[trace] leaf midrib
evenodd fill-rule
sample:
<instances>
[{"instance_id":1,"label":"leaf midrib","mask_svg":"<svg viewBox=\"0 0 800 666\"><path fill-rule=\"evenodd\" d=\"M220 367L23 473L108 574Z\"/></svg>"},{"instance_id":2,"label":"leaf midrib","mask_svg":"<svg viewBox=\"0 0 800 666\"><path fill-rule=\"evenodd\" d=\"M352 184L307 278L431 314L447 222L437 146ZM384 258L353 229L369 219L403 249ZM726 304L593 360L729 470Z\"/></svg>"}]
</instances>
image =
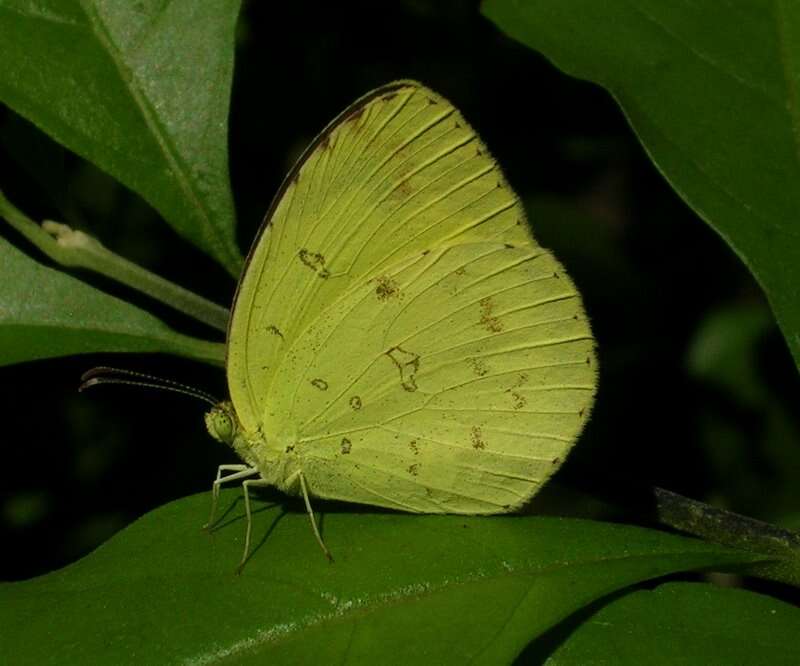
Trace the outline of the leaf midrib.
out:
<instances>
[{"instance_id":1,"label":"leaf midrib","mask_svg":"<svg viewBox=\"0 0 800 666\"><path fill-rule=\"evenodd\" d=\"M719 550L680 551L673 552L614 555L569 563L559 562L525 571L524 567L491 575L468 574L459 580L449 580L444 584L430 585L423 591L405 595L379 594L370 599L370 603L355 605L343 613L337 611L314 613L312 618L303 618L292 622L298 629L274 633L258 630L255 635L240 639L235 644L210 654L199 654L187 660L187 663L198 664L216 663L215 657L229 657L236 654L257 653L264 650L267 645L275 646L285 641L294 639L305 631L327 625L351 621L358 616L364 617L410 601L417 601L441 593L447 593L458 587L463 587L479 582L504 579L510 577L537 577L554 573L562 573L573 568L606 563L615 563L656 558L666 558L688 556L694 558L701 555L721 555ZM504 628L530 593L531 586L527 586L518 603L504 624ZM503 630L500 630L480 651L484 652ZM617 588L613 587L602 591L598 597ZM742 562L748 558L748 554L742 554ZM735 564L734 558L725 558L731 560L728 564Z\"/></svg>"},{"instance_id":2,"label":"leaf midrib","mask_svg":"<svg viewBox=\"0 0 800 666\"><path fill-rule=\"evenodd\" d=\"M81 0L81 5L92 33L109 56L118 73L123 87L128 93L154 139L157 147L167 163L186 199L206 226L212 233L211 241L219 253L235 263L236 258L231 256L223 239L221 232L213 222L213 218L200 197L187 173L186 165L182 162L165 128L159 122L146 95L137 84L135 75L127 65L122 53L115 45L100 16L93 6L92 0Z\"/></svg>"}]
</instances>

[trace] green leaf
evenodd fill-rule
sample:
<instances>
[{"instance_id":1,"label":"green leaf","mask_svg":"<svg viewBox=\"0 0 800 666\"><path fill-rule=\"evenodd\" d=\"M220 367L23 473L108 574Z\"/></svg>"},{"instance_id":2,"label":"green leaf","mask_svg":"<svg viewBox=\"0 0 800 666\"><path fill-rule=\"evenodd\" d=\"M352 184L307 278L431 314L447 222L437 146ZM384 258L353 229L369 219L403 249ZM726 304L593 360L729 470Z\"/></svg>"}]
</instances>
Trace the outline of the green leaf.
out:
<instances>
[{"instance_id":1,"label":"green leaf","mask_svg":"<svg viewBox=\"0 0 800 666\"><path fill-rule=\"evenodd\" d=\"M744 3L670 3L657 0L634 2L619 0L485 0L482 11L508 35L541 52L566 73L601 84L613 94L653 161L686 202L728 242L755 276L766 293L797 364L800 365L800 232L797 225L800 197L800 4L781 0L756 0Z\"/></svg>"},{"instance_id":2,"label":"green leaf","mask_svg":"<svg viewBox=\"0 0 800 666\"><path fill-rule=\"evenodd\" d=\"M189 0L120 2L41 0L6 0L0 4L0 36L3 64L0 74L0 100L67 147L92 162L144 197L179 233L218 260L236 277L242 265L234 235L235 216L229 182L227 148L227 117L233 65L233 38L240 0L222 0L200 3Z\"/></svg>"},{"instance_id":3,"label":"green leaf","mask_svg":"<svg viewBox=\"0 0 800 666\"><path fill-rule=\"evenodd\" d=\"M738 589L722 588L708 584L686 583L669 583L650 591L639 591L628 594L607 604L578 626L549 657L537 645L525 653L533 662L557 666L596 664L800 664L800 609L770 597Z\"/></svg>"},{"instance_id":4,"label":"green leaf","mask_svg":"<svg viewBox=\"0 0 800 666\"><path fill-rule=\"evenodd\" d=\"M0 236L0 365L79 353L108 352L167 352L218 364L224 363L224 345L201 340L177 333L148 313L124 301L104 293L73 277L35 262Z\"/></svg>"},{"instance_id":5,"label":"green leaf","mask_svg":"<svg viewBox=\"0 0 800 666\"><path fill-rule=\"evenodd\" d=\"M0 621L6 638L0 645L0 661L36 662L57 656L62 663L385 663L490 664L509 663L531 640L588 603L634 583L685 569L739 566L754 559L749 555L691 539L634 527L581 520L517 516L480 517L428 516L363 512L322 512L323 535L336 561L330 564L320 551L301 506L287 513L273 504L254 513L255 550L240 576L233 573L241 555L244 527L240 489L230 489L220 497L224 515L211 536L199 530L209 510L210 494L199 494L166 505L135 522L88 557L67 568L33 580L0 585Z\"/></svg>"}]
</instances>

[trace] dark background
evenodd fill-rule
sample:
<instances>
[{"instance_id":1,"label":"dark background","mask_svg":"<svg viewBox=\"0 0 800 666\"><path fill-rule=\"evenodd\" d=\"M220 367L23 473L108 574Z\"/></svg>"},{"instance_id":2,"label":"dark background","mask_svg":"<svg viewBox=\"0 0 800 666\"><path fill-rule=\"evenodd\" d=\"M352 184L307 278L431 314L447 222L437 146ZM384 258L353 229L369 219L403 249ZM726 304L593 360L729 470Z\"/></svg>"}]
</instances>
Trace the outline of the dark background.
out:
<instances>
[{"instance_id":1,"label":"dark background","mask_svg":"<svg viewBox=\"0 0 800 666\"><path fill-rule=\"evenodd\" d=\"M477 4L460 1L407 0L388 3L246 3L240 20L230 124L232 184L237 206L239 243L245 252L282 178L305 145L343 108L367 90L397 78L416 78L452 100L481 135L528 208L534 234L563 261L583 293L599 344L602 383L591 423L556 479L548 509L641 522L653 484L762 519L800 527L800 421L797 414L798 374L757 285L729 247L680 200L649 161L612 98L599 87L566 77L540 56L504 37L478 13ZM218 463L234 462L234 455L205 434L202 403L174 395L113 387L77 394L80 373L97 364L116 365L173 378L221 396L226 394L223 370L170 357L97 355L34 362L0 369L3 480L0 486L0 580L20 579L47 572L81 557L134 519L169 500L210 488ZM8 110L0 108L0 188L31 217L60 219L95 235L115 251L221 304L229 305L236 285L224 271L173 233L146 204L97 169L66 152ZM182 331L220 340L218 334L118 287L87 277L90 281L154 311ZM47 262L5 226L0 233L39 261Z\"/></svg>"}]
</instances>

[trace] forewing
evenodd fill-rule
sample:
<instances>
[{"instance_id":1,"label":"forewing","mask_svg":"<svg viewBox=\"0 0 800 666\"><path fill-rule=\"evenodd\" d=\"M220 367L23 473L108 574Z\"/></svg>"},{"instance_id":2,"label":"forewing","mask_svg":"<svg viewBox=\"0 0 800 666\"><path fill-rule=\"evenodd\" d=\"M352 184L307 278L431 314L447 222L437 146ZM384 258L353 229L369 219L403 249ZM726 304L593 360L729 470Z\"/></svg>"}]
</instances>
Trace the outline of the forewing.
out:
<instances>
[{"instance_id":1,"label":"forewing","mask_svg":"<svg viewBox=\"0 0 800 666\"><path fill-rule=\"evenodd\" d=\"M483 242L446 246L410 257L359 283L315 320L290 348L277 369L263 426L267 441L287 446L299 460L314 495L424 512L487 513L507 511L528 499L561 463L587 419L596 386L593 338L578 295L568 276L550 253L538 246Z\"/></svg>"},{"instance_id":2,"label":"forewing","mask_svg":"<svg viewBox=\"0 0 800 666\"><path fill-rule=\"evenodd\" d=\"M317 320L322 310L355 285L424 250L458 242L497 240L514 243L533 242L524 220L524 211L478 137L449 102L415 82L397 82L368 94L339 116L313 143L283 183L253 248L234 303L228 341L228 379L232 399L243 426L252 432L258 428L278 377L277 367L283 355L307 326Z\"/></svg>"}]
</instances>

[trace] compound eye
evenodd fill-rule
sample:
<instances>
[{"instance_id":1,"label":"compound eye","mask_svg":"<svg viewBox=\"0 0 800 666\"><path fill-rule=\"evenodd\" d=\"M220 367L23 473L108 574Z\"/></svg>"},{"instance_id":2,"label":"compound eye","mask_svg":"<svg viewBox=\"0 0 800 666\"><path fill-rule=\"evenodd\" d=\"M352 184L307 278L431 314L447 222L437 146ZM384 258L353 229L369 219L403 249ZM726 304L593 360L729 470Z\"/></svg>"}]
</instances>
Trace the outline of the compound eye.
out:
<instances>
[{"instance_id":1,"label":"compound eye","mask_svg":"<svg viewBox=\"0 0 800 666\"><path fill-rule=\"evenodd\" d=\"M224 435L227 440L232 436L233 432L233 425L232 420L228 414L224 413L220 413L217 426L220 434Z\"/></svg>"}]
</instances>

